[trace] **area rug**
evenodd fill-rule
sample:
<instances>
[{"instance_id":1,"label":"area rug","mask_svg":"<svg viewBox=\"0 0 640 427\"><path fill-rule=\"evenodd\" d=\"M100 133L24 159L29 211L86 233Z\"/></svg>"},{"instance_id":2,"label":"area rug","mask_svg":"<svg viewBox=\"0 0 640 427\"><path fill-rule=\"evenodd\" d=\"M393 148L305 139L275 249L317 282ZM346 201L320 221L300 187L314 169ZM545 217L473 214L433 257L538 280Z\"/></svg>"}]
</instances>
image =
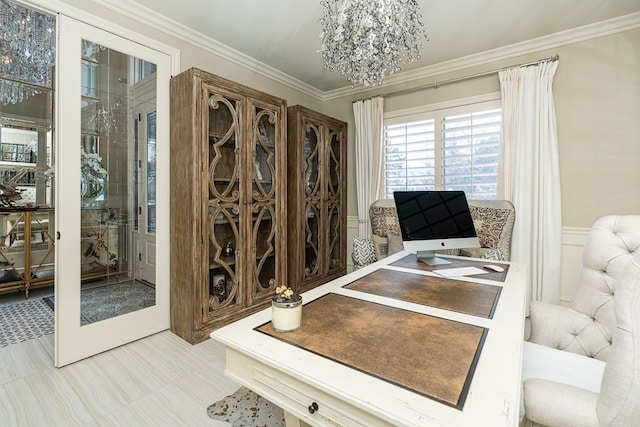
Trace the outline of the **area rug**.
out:
<instances>
[{"instance_id":1,"label":"area rug","mask_svg":"<svg viewBox=\"0 0 640 427\"><path fill-rule=\"evenodd\" d=\"M46 335L54 333L54 321L53 312L45 302L41 299L35 299L8 305L0 306L0 348L37 338Z\"/></svg>"},{"instance_id":2,"label":"area rug","mask_svg":"<svg viewBox=\"0 0 640 427\"><path fill-rule=\"evenodd\" d=\"M207 412L210 418L221 421L225 421L234 427L285 427L284 415L284 411L266 399L252 391L244 387L240 387L237 391L221 400L211 405L207 408Z\"/></svg>"},{"instance_id":3,"label":"area rug","mask_svg":"<svg viewBox=\"0 0 640 427\"><path fill-rule=\"evenodd\" d=\"M155 289L141 282L134 280L106 285L82 290L81 295L81 325L89 324L124 314L155 305ZM43 298L53 310L54 304L54 297Z\"/></svg>"}]
</instances>

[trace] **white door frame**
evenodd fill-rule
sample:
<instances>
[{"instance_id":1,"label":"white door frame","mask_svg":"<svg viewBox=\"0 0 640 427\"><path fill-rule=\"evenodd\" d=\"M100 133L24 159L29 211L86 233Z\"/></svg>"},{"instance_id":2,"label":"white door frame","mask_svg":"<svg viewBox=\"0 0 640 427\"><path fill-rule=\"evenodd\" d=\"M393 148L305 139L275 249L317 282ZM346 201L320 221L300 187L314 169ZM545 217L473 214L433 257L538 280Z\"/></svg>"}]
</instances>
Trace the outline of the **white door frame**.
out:
<instances>
[{"instance_id":1,"label":"white door frame","mask_svg":"<svg viewBox=\"0 0 640 427\"><path fill-rule=\"evenodd\" d=\"M64 15L59 15L55 101L56 108L55 131L56 162L55 166L56 186L55 198L57 239L56 244L55 287L55 365L59 367L169 328L169 246L169 85L172 66L172 56ZM162 249L156 252L156 302L155 306L87 325L80 326L80 140L80 122L81 42L83 38L124 53L157 64L157 189L157 246Z\"/></svg>"}]
</instances>

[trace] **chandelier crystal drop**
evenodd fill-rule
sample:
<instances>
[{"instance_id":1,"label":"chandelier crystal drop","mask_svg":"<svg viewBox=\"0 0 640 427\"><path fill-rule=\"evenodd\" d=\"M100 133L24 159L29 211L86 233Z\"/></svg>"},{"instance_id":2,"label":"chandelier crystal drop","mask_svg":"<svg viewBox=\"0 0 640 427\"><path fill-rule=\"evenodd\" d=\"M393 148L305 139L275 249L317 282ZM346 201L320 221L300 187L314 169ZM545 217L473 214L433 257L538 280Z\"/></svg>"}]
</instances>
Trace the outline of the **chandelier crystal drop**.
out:
<instances>
[{"instance_id":1,"label":"chandelier crystal drop","mask_svg":"<svg viewBox=\"0 0 640 427\"><path fill-rule=\"evenodd\" d=\"M50 89L52 85L52 68L55 63L55 43L56 37L55 24L55 17L47 15L6 0L0 0L0 104L6 105L19 103L36 94L41 93L38 87Z\"/></svg>"},{"instance_id":2,"label":"chandelier crystal drop","mask_svg":"<svg viewBox=\"0 0 640 427\"><path fill-rule=\"evenodd\" d=\"M410 63L421 58L422 42L428 39L421 18L416 0L322 0L321 4L325 10L320 22L322 28L321 39L321 46L318 52L322 53L326 69L332 72L336 70L354 85L362 83L366 86L381 84L386 74L393 74L399 71L402 62Z\"/></svg>"}]
</instances>

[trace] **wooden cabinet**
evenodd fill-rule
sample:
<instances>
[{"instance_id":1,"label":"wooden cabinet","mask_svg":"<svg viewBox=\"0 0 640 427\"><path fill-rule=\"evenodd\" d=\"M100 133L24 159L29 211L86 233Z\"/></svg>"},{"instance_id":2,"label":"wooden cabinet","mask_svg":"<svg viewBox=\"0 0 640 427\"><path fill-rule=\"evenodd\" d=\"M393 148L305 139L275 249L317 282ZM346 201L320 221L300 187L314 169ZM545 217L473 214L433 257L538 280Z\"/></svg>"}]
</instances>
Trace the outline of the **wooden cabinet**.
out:
<instances>
[{"instance_id":1,"label":"wooden cabinet","mask_svg":"<svg viewBox=\"0 0 640 427\"><path fill-rule=\"evenodd\" d=\"M347 127L346 123L300 106L288 107L288 207L290 230L288 249L289 269L289 283L296 286L299 291L304 291L340 276L346 274L346 159Z\"/></svg>"},{"instance_id":2,"label":"wooden cabinet","mask_svg":"<svg viewBox=\"0 0 640 427\"><path fill-rule=\"evenodd\" d=\"M265 307L270 302L277 285L286 282L286 101L193 68L171 79L171 330L191 343L206 339L212 330Z\"/></svg>"}]
</instances>

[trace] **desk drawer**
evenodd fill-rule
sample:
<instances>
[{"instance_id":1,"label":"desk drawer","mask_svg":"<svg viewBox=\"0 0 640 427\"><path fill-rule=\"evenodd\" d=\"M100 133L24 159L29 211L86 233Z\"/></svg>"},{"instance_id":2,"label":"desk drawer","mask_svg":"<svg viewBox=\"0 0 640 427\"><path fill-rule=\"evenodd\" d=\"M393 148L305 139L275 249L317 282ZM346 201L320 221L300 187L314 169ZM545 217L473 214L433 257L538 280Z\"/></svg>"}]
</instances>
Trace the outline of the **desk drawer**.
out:
<instances>
[{"instance_id":1,"label":"desk drawer","mask_svg":"<svg viewBox=\"0 0 640 427\"><path fill-rule=\"evenodd\" d=\"M332 425L337 426L391 426L396 424L379 418L341 399L337 396L322 391L305 382L277 371L264 364L252 360L243 355L227 348L227 365L226 374L248 387L301 420L311 425L318 426ZM233 353L232 357L229 352Z\"/></svg>"}]
</instances>

